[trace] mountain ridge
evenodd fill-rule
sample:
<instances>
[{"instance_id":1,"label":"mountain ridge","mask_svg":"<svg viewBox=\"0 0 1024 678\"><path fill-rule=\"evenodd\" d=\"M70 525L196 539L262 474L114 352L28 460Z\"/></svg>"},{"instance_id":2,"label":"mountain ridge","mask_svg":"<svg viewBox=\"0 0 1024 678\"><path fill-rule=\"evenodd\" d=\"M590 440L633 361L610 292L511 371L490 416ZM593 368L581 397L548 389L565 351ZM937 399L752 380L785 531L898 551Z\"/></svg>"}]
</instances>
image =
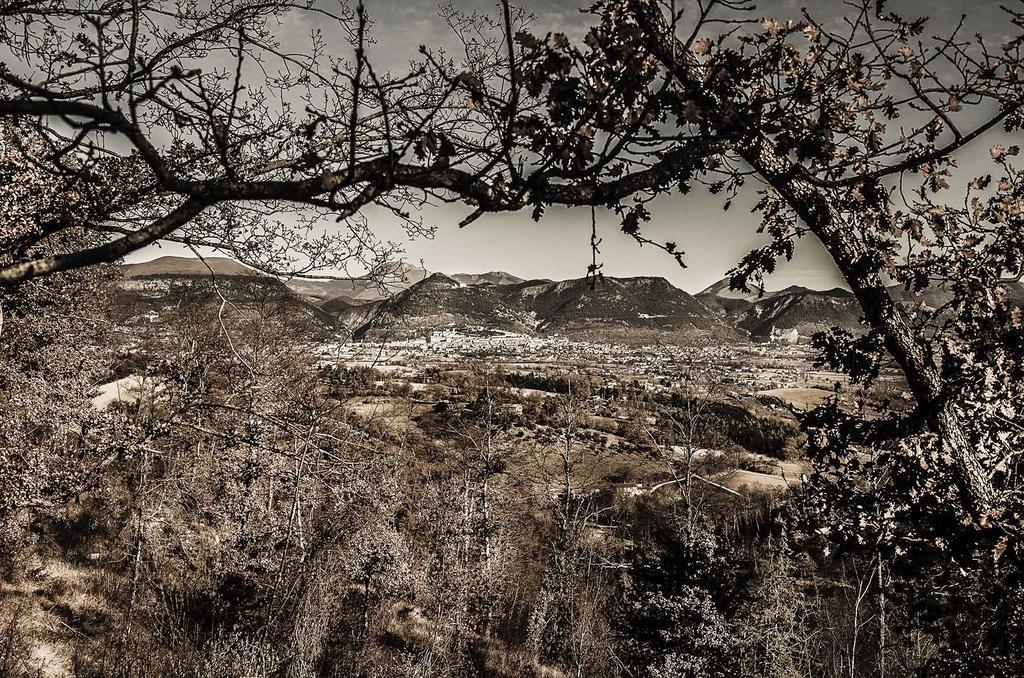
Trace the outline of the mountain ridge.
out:
<instances>
[{"instance_id":1,"label":"mountain ridge","mask_svg":"<svg viewBox=\"0 0 1024 678\"><path fill-rule=\"evenodd\" d=\"M357 278L334 280L278 279L226 257L193 258L169 256L124 266L125 286L152 298L155 292L141 290L161 279L179 282L221 276L227 281L256 280L264 287L273 286L281 303L291 304L326 328L343 329L361 338L415 336L450 326L512 332L534 336L556 335L585 340L637 343L642 341L684 343L705 339L731 341L743 339L798 341L835 326L857 333L864 331L859 304L850 292L838 286L821 291L797 285L759 293L731 290L726 277L692 295L659 276L605 276L594 284L584 278L554 281L545 279L527 280L503 271L449 274L428 272L424 267L398 262L390 272L395 278L383 284ZM940 290L929 290L927 295L915 297L893 285L892 294L906 304L940 305L948 295ZM345 294L331 294L343 288Z\"/></svg>"},{"instance_id":2,"label":"mountain ridge","mask_svg":"<svg viewBox=\"0 0 1024 678\"><path fill-rule=\"evenodd\" d=\"M372 317L353 331L357 338L380 339L422 336L451 326L512 332L534 336L556 335L583 340L622 343L639 343L662 341L669 343L689 343L703 339L739 340L743 333L721 322L714 313L688 293L673 286L664 278L645 276L625 278L604 277L595 284L583 278L560 281L525 281L518 283L465 286L452 277L436 273L381 304Z\"/></svg>"},{"instance_id":3,"label":"mountain ridge","mask_svg":"<svg viewBox=\"0 0 1024 678\"><path fill-rule=\"evenodd\" d=\"M208 263L216 275L269 275L226 256L191 257L187 256L166 255L145 261L120 264L122 271L131 278L147 275L210 275ZM572 278L558 280L543 278L526 278L501 270L480 273L441 273L464 285L491 284L514 284L563 282L580 279ZM396 276L405 274L416 279L408 282L403 289L437 272L404 260L400 260L381 267L380 276ZM348 285L361 283L378 284L363 276L329 278L290 278L283 281L291 287L305 284ZM747 293L728 290L729 278L725 277L695 292L676 287L695 297L722 290L720 296L737 298L746 297L756 297L756 292ZM765 297L796 288L818 292L843 290L835 287L830 290L821 290L794 285L781 290L766 290ZM624 279L660 276L636 276L609 276L609 278Z\"/></svg>"}]
</instances>

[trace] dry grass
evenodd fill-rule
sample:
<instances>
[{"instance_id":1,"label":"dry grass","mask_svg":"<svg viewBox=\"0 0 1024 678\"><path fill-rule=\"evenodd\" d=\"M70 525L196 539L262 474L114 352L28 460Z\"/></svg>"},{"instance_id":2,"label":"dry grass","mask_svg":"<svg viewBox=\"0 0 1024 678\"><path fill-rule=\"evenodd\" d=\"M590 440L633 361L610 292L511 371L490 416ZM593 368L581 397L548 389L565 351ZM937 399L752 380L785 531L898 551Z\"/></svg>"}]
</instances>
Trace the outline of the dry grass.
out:
<instances>
[{"instance_id":1,"label":"dry grass","mask_svg":"<svg viewBox=\"0 0 1024 678\"><path fill-rule=\"evenodd\" d=\"M109 621L110 607L102 592L109 582L101 571L94 568L33 556L25 560L16 579L0 584L0 624L17 624L17 642L8 646L13 665L18 667L12 676L64 677L74 674L73 662L77 647L88 641L90 636L104 628Z\"/></svg>"}]
</instances>

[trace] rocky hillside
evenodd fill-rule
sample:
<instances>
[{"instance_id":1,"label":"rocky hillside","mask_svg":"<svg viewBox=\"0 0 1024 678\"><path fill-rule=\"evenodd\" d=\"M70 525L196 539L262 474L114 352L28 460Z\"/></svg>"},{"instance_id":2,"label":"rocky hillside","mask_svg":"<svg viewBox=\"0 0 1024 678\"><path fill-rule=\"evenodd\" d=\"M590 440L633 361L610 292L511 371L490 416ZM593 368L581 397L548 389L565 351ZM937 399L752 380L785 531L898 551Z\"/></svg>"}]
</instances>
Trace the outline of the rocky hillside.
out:
<instances>
[{"instance_id":1,"label":"rocky hillside","mask_svg":"<svg viewBox=\"0 0 1024 678\"><path fill-rule=\"evenodd\" d=\"M332 317L335 321L339 329L349 334L354 332L373 319L377 314L384 301L358 302L350 302L340 298L335 298L320 304L320 309Z\"/></svg>"},{"instance_id":2,"label":"rocky hillside","mask_svg":"<svg viewBox=\"0 0 1024 678\"><path fill-rule=\"evenodd\" d=\"M430 276L430 273L421 267L398 263L386 282L382 283L353 278L342 280L292 280L288 282L289 286L316 303L329 312L346 314L349 309L360 307L394 297ZM524 282L521 278L505 272L498 271L479 274L454 274L449 277L460 284L467 286L490 285L504 285Z\"/></svg>"},{"instance_id":3,"label":"rocky hillside","mask_svg":"<svg viewBox=\"0 0 1024 678\"><path fill-rule=\"evenodd\" d=\"M750 332L752 337L767 337L794 341L812 336L816 332L838 327L857 333L865 331L861 321L862 312L853 294L841 288L819 291L798 287L788 289L758 300L738 318L737 324Z\"/></svg>"},{"instance_id":4,"label":"rocky hillside","mask_svg":"<svg viewBox=\"0 0 1024 678\"><path fill-rule=\"evenodd\" d=\"M625 342L655 340L690 342L695 340L733 339L742 335L724 322L694 297L659 277L616 278L607 276L592 287L584 278L542 285L534 297L534 309L541 321L539 328L542 332L592 340Z\"/></svg>"},{"instance_id":5,"label":"rocky hillside","mask_svg":"<svg viewBox=\"0 0 1024 678\"><path fill-rule=\"evenodd\" d=\"M356 331L356 336L377 340L415 336L428 331L450 326L482 328L528 334L535 334L537 323L535 318L514 294L508 295L506 286L484 285L466 286L443 274L434 274L382 304L371 319Z\"/></svg>"},{"instance_id":6,"label":"rocky hillside","mask_svg":"<svg viewBox=\"0 0 1024 678\"><path fill-rule=\"evenodd\" d=\"M795 341L808 338L814 333L837 326L855 333L866 331L860 321L862 314L858 302L850 292L841 288L819 291L796 286L777 291L769 291L760 297L753 293L738 292L730 289L726 278L710 286L695 297L728 322L748 331L753 338L772 338ZM951 293L939 285L916 293L908 292L901 284L888 287L891 296L913 313L922 312L927 315L941 310L951 299ZM1024 307L1024 284L1013 282L1005 284L1004 288L1011 303Z\"/></svg>"},{"instance_id":7,"label":"rocky hillside","mask_svg":"<svg viewBox=\"0 0 1024 678\"><path fill-rule=\"evenodd\" d=\"M695 297L717 313L720 318L749 332L752 337L758 339L772 338L790 341L797 341L808 338L815 333L837 326L855 333L863 331L860 308L852 293L841 288L821 291L795 286L776 291L767 291L760 297L755 293L746 293L728 289L728 278L713 284Z\"/></svg>"}]
</instances>

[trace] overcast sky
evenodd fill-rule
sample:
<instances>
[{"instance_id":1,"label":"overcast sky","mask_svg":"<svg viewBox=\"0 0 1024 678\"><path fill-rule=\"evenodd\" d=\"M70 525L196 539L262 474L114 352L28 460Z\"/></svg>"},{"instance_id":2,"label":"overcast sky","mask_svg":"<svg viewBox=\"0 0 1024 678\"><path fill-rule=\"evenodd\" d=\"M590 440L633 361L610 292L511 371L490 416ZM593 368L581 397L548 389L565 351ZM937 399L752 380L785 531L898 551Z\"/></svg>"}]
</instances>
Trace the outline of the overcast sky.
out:
<instances>
[{"instance_id":1,"label":"overcast sky","mask_svg":"<svg viewBox=\"0 0 1024 678\"><path fill-rule=\"evenodd\" d=\"M424 263L428 270L449 273L503 270L522 277L560 279L584 276L590 261L590 210L551 208L538 224L526 213L486 215L462 230L456 224L472 210L456 205L430 209L423 214L425 223L437 226L436 237L409 240L391 217L381 211L369 211L372 226L382 239L396 240L404 246L407 260ZM756 198L751 187L726 213L721 210L721 199L696 191L685 197L667 196L653 203L654 219L645 234L654 239L675 241L685 252L686 268L680 268L672 258L653 248L642 248L619 231L615 216L598 210L599 236L604 239L601 258L606 276L658 275L689 291L698 291L719 279L748 251L766 241L755 233L757 218L749 212ZM369 53L377 67L399 70L415 57L419 45L454 46L451 31L438 17L435 0L364 0L374 23L372 31L377 43ZM923 0L892 0L888 5L906 15L932 15L931 34L956 24L962 14L968 14L967 34L981 33L994 42L1001 42L1009 30L996 0L938 2ZM816 240L806 238L799 242L793 262L783 263L767 286L777 289L794 283L821 289L842 284L832 264ZM575 9L586 2L527 0L523 3L538 16L533 32L560 31L576 37L582 35L592 20ZM758 4L758 15L781 19L798 18L804 5L815 16L838 18L843 11L840 0L766 0ZM167 245L138 252L130 260L139 261L167 254L183 254L181 248ZM493 12L493 0L452 0L458 8ZM308 33L309 25L287 26L288 32Z\"/></svg>"}]
</instances>

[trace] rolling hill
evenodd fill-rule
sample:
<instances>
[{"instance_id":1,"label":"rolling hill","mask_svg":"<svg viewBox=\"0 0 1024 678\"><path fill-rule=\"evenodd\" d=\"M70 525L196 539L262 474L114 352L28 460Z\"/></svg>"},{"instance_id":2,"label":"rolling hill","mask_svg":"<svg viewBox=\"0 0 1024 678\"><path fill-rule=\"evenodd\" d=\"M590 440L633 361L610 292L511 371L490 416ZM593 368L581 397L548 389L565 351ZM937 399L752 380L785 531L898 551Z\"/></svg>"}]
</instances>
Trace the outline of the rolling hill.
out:
<instances>
[{"instance_id":1,"label":"rolling hill","mask_svg":"<svg viewBox=\"0 0 1024 678\"><path fill-rule=\"evenodd\" d=\"M209 257L204 260L186 257L162 257L149 262L124 265L112 306L114 319L122 323L159 325L177 321L183 314L208 312L224 305L231 314L259 315L287 324L299 332L320 338L333 335L340 327L335 317L307 301L278 279L260 273L228 258Z\"/></svg>"},{"instance_id":2,"label":"rolling hill","mask_svg":"<svg viewBox=\"0 0 1024 678\"><path fill-rule=\"evenodd\" d=\"M209 276L213 275L230 277L237 276L255 276L260 275L257 271L227 257L208 257L201 259L193 257L165 256L146 262L122 265L121 269L126 279L136 279L157 276Z\"/></svg>"},{"instance_id":3,"label":"rolling hill","mask_svg":"<svg viewBox=\"0 0 1024 678\"><path fill-rule=\"evenodd\" d=\"M887 288L891 295L899 301L915 309L920 309L926 312L933 312L939 310L951 301L953 295L948 288L941 286L933 286L919 292L913 293L909 291L902 285L893 285ZM1018 281L1004 283L1002 287L1010 304L1020 307L1024 307L1024 283Z\"/></svg>"},{"instance_id":4,"label":"rolling hill","mask_svg":"<svg viewBox=\"0 0 1024 678\"><path fill-rule=\"evenodd\" d=\"M421 267L399 262L385 284L354 278L339 280L305 280L295 279L288 281L288 285L330 312L339 311L394 297L430 276L430 273ZM461 285L467 286L490 285L502 285L522 282L522 279L509 273L497 271L479 274L454 274L449 277Z\"/></svg>"},{"instance_id":5,"label":"rolling hill","mask_svg":"<svg viewBox=\"0 0 1024 678\"><path fill-rule=\"evenodd\" d=\"M542 332L590 340L634 343L647 340L681 341L685 343L706 339L737 339L742 335L724 322L694 297L659 277L643 277L623 278L605 277L592 287L585 278L545 284L534 297L534 309L541 322L539 328Z\"/></svg>"}]
</instances>

